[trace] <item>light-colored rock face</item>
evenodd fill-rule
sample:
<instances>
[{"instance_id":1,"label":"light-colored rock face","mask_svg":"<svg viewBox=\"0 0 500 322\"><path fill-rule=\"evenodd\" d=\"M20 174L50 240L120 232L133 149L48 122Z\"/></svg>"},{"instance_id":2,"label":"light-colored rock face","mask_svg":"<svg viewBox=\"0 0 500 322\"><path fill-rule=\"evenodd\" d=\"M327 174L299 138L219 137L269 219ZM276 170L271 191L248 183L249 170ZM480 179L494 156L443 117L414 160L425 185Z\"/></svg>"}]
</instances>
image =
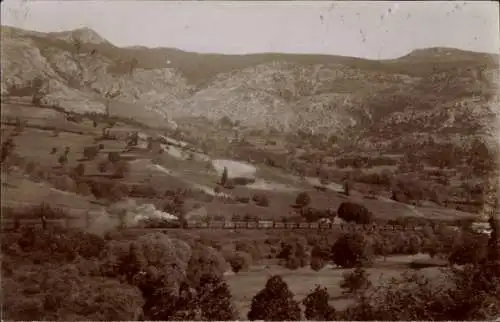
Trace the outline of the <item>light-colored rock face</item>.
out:
<instances>
[{"instance_id":1,"label":"light-colored rock face","mask_svg":"<svg viewBox=\"0 0 500 322\"><path fill-rule=\"evenodd\" d=\"M214 168L219 175L222 175L224 168L227 168L228 174L228 178L234 178L238 177L243 178L255 178L256 171L256 167L250 164L242 162L231 160L222 160L212 160L212 164Z\"/></svg>"},{"instance_id":2,"label":"light-colored rock face","mask_svg":"<svg viewBox=\"0 0 500 322\"><path fill-rule=\"evenodd\" d=\"M172 59L161 49L132 48L124 49L114 48L104 39L90 29L47 34L2 27L1 84L2 95L8 94L13 85L27 87L34 78L39 77L45 80L42 92L46 94L42 102L81 112L105 110L106 94L116 93L112 101L120 107L127 103L135 113L150 111L159 122L175 126L170 120L201 116L213 121L228 116L244 125L261 127L271 126L277 129L295 131L299 129L345 136L352 141L352 135L358 136L356 143L359 147L388 146L397 133L398 141L407 142L416 140L414 133L424 131L428 137L432 133L464 132L479 127L493 133L497 128L492 120L497 110L499 75L498 68L486 58L467 52L445 49L430 49L417 51L400 59L387 62L364 61L348 58L317 59L315 63L306 64L265 59L239 65L231 71L222 68L213 72L197 83L190 83L197 71L185 69L186 62L161 64ZM146 60L152 56L159 61L152 64L131 68L132 56L136 53ZM74 46L75 36L87 45L99 44L95 51L83 50L79 53ZM458 61L457 67L436 71L428 67L449 60ZM467 63L475 59L480 62L473 66Z\"/></svg>"}]
</instances>

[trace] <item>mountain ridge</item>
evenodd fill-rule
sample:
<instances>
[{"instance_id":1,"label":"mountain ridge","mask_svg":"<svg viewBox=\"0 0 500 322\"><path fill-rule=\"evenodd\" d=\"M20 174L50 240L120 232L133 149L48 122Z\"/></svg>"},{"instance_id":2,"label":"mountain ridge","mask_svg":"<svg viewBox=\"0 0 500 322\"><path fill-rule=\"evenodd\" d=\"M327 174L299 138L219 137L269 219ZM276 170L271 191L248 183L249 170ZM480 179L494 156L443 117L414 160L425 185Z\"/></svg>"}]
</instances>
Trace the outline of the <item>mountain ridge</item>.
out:
<instances>
[{"instance_id":1,"label":"mountain ridge","mask_svg":"<svg viewBox=\"0 0 500 322\"><path fill-rule=\"evenodd\" d=\"M2 97L29 86L36 77L44 78L42 104L54 104L73 111L104 111L109 101L106 97L112 92L120 93L111 103L120 106L129 104L138 113L145 109L162 118L173 120L185 117L205 117L212 122L227 117L246 126L260 128L274 128L285 132L303 129L327 135L358 137L357 143L368 147L375 144L389 146L394 144L394 135L400 135L400 141L411 141L417 132L425 132L428 137L437 135L444 139L459 134L472 137L479 131L491 134L495 126L491 120L498 112L494 102L498 102L499 70L499 55L471 52L458 49L440 47L415 50L399 58L390 60L374 60L332 55L268 53L239 55L193 53L171 48L116 47L89 28L55 33L43 33L2 26L2 88Z\"/></svg>"}]
</instances>

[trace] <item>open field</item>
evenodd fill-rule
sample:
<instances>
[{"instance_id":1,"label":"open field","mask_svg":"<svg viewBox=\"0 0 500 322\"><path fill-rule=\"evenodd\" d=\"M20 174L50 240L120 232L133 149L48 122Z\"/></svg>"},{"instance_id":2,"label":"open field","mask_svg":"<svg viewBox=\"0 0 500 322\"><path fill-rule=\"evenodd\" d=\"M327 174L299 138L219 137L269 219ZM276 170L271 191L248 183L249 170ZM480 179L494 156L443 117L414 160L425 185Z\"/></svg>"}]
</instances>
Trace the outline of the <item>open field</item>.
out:
<instances>
[{"instance_id":1,"label":"open field","mask_svg":"<svg viewBox=\"0 0 500 322\"><path fill-rule=\"evenodd\" d=\"M245 319L251 303L252 298L264 287L267 280L270 276L277 275L282 276L295 296L295 299L301 301L318 285L320 285L327 288L330 298L330 304L337 309L343 309L353 302L350 296L343 294L342 290L339 286L343 279L343 275L352 270L328 266L318 271L314 271L307 267L302 268L295 270L289 270L277 265L271 264L251 267L249 271L235 274L230 274L226 275L233 297L235 304L241 319ZM412 256L396 256L387 258L386 262L382 261L375 264L374 267L366 269L370 280L375 287L382 285L394 278L399 278L403 272L408 271L408 264L413 261L427 259L429 256L421 255L416 255ZM422 272L433 281L439 279L440 273L438 268L427 268Z\"/></svg>"}]
</instances>

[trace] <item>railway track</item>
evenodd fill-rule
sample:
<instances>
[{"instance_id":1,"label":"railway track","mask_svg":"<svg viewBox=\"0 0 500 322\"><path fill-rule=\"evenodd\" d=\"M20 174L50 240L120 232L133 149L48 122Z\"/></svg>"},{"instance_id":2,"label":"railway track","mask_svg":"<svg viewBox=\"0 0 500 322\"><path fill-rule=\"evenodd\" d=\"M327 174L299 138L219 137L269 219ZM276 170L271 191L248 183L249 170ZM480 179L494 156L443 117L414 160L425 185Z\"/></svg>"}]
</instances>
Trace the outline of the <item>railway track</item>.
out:
<instances>
[{"instance_id":1,"label":"railway track","mask_svg":"<svg viewBox=\"0 0 500 322\"><path fill-rule=\"evenodd\" d=\"M396 231L417 231L424 228L421 226L380 225L372 224L368 225L350 224L324 223L287 223L275 221L261 221L259 222L212 222L208 223L198 222L188 222L183 228L178 224L172 223L170 227L149 228L137 227L127 227L122 229L129 231L155 231L188 230L192 229L201 230L205 229L210 230L291 230L295 229L300 230L331 230L354 231L385 230ZM47 219L46 222L47 227L55 226L71 228L83 228L92 223L84 218L63 218L61 219ZM20 219L18 223L20 227L33 226L42 226L42 219ZM2 222L2 229L12 229L16 226L16 221L12 219L4 219Z\"/></svg>"}]
</instances>

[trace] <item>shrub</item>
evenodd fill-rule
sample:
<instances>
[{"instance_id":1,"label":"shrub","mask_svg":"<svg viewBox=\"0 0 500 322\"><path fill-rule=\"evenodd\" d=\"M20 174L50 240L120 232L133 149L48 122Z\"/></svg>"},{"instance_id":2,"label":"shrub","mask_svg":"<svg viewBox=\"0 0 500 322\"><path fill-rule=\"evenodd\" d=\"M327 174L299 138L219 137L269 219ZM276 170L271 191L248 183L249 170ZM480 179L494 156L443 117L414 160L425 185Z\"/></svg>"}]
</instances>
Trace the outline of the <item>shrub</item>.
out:
<instances>
[{"instance_id":1,"label":"shrub","mask_svg":"<svg viewBox=\"0 0 500 322\"><path fill-rule=\"evenodd\" d=\"M247 271L252 261L252 257L248 253L239 251L229 256L228 261L231 267L233 272L237 273L241 271Z\"/></svg>"},{"instance_id":2,"label":"shrub","mask_svg":"<svg viewBox=\"0 0 500 322\"><path fill-rule=\"evenodd\" d=\"M37 164L35 162L31 161L29 161L26 165L25 169L26 173L31 174L35 173L35 172L37 169Z\"/></svg>"},{"instance_id":3,"label":"shrub","mask_svg":"<svg viewBox=\"0 0 500 322\"><path fill-rule=\"evenodd\" d=\"M250 198L248 197L243 197L239 196L241 197L236 197L236 199L238 202L248 204L250 202Z\"/></svg>"},{"instance_id":4,"label":"shrub","mask_svg":"<svg viewBox=\"0 0 500 322\"><path fill-rule=\"evenodd\" d=\"M72 192L76 191L76 184L74 180L70 177L68 175L64 174L65 175L57 175L50 177L50 181L55 188L59 190Z\"/></svg>"},{"instance_id":5,"label":"shrub","mask_svg":"<svg viewBox=\"0 0 500 322\"><path fill-rule=\"evenodd\" d=\"M321 245L314 245L311 251L311 258L310 263L311 269L315 270L313 271L318 271L322 269L328 262L331 258L331 255L328 249L327 249Z\"/></svg>"},{"instance_id":6,"label":"shrub","mask_svg":"<svg viewBox=\"0 0 500 322\"><path fill-rule=\"evenodd\" d=\"M112 163L113 164L115 164L121 160L121 156L120 153L115 151L112 151L108 153L108 161Z\"/></svg>"},{"instance_id":7,"label":"shrub","mask_svg":"<svg viewBox=\"0 0 500 322\"><path fill-rule=\"evenodd\" d=\"M11 155L16 147L16 143L15 145L14 140L12 137L9 137L8 139L3 142L2 142L1 161L2 163Z\"/></svg>"},{"instance_id":8,"label":"shrub","mask_svg":"<svg viewBox=\"0 0 500 322\"><path fill-rule=\"evenodd\" d=\"M98 155L100 148L99 146L94 146L96 145L92 146L84 147L83 153L84 157L88 160L94 160L97 155Z\"/></svg>"},{"instance_id":9,"label":"shrub","mask_svg":"<svg viewBox=\"0 0 500 322\"><path fill-rule=\"evenodd\" d=\"M263 253L259 245L256 241L249 240L245 241L240 240L235 243L235 250L239 252L242 252L250 254L251 258L253 261L257 261L263 258Z\"/></svg>"},{"instance_id":10,"label":"shrub","mask_svg":"<svg viewBox=\"0 0 500 322\"><path fill-rule=\"evenodd\" d=\"M77 184L76 191L77 193L82 195L85 196L90 196L92 195L92 191L89 185L85 182L80 182Z\"/></svg>"},{"instance_id":11,"label":"shrub","mask_svg":"<svg viewBox=\"0 0 500 322\"><path fill-rule=\"evenodd\" d=\"M66 154L63 154L58 157L58 162L61 167L63 167L68 163L68 159Z\"/></svg>"},{"instance_id":12,"label":"shrub","mask_svg":"<svg viewBox=\"0 0 500 322\"><path fill-rule=\"evenodd\" d=\"M251 184L255 182L255 179L253 178L240 177L236 177L229 180L235 185L246 185Z\"/></svg>"},{"instance_id":13,"label":"shrub","mask_svg":"<svg viewBox=\"0 0 500 322\"><path fill-rule=\"evenodd\" d=\"M118 178L124 178L130 171L130 167L128 162L121 160L119 161L117 161L114 166L115 169L114 170L113 177Z\"/></svg>"},{"instance_id":14,"label":"shrub","mask_svg":"<svg viewBox=\"0 0 500 322\"><path fill-rule=\"evenodd\" d=\"M298 302L293 299L294 295L289 289L287 285L280 276L275 275L269 278L264 289L257 293L252 300L250 310L248 314L248 320L281 321L297 321L301 319L301 311Z\"/></svg>"},{"instance_id":15,"label":"shrub","mask_svg":"<svg viewBox=\"0 0 500 322\"><path fill-rule=\"evenodd\" d=\"M83 163L79 163L74 169L73 172L77 177L81 177L85 175L85 165Z\"/></svg>"},{"instance_id":16,"label":"shrub","mask_svg":"<svg viewBox=\"0 0 500 322\"><path fill-rule=\"evenodd\" d=\"M342 282L341 282L340 286L344 291L344 293L349 294L356 294L360 292L363 292L371 287L372 285L371 281L370 281L366 272L362 267L358 267L353 271L344 273Z\"/></svg>"},{"instance_id":17,"label":"shrub","mask_svg":"<svg viewBox=\"0 0 500 322\"><path fill-rule=\"evenodd\" d=\"M311 199L308 193L306 192L302 192L298 194L295 201L295 205L298 207L305 207L309 205L311 201Z\"/></svg>"},{"instance_id":18,"label":"shrub","mask_svg":"<svg viewBox=\"0 0 500 322\"><path fill-rule=\"evenodd\" d=\"M368 224L372 222L373 218L373 214L367 210L367 208L362 205L356 203L350 202L343 202L339 207L337 211L338 217L345 221L350 222L354 222L358 224Z\"/></svg>"},{"instance_id":19,"label":"shrub","mask_svg":"<svg viewBox=\"0 0 500 322\"><path fill-rule=\"evenodd\" d=\"M454 245L448 258L449 262L453 264L463 265L465 264L478 263L486 258L487 252L487 238L482 238L482 236L474 236L470 233L466 233L464 232L458 243Z\"/></svg>"},{"instance_id":20,"label":"shrub","mask_svg":"<svg viewBox=\"0 0 500 322\"><path fill-rule=\"evenodd\" d=\"M269 200L267 196L263 194L255 194L252 198L256 205L262 207L268 207L269 205Z\"/></svg>"},{"instance_id":21,"label":"shrub","mask_svg":"<svg viewBox=\"0 0 500 322\"><path fill-rule=\"evenodd\" d=\"M307 244L305 240L290 239L281 243L281 249L277 257L277 258L281 259L281 264L287 268L292 269L297 269L301 267L305 267L308 263L309 259L307 251Z\"/></svg>"}]
</instances>

